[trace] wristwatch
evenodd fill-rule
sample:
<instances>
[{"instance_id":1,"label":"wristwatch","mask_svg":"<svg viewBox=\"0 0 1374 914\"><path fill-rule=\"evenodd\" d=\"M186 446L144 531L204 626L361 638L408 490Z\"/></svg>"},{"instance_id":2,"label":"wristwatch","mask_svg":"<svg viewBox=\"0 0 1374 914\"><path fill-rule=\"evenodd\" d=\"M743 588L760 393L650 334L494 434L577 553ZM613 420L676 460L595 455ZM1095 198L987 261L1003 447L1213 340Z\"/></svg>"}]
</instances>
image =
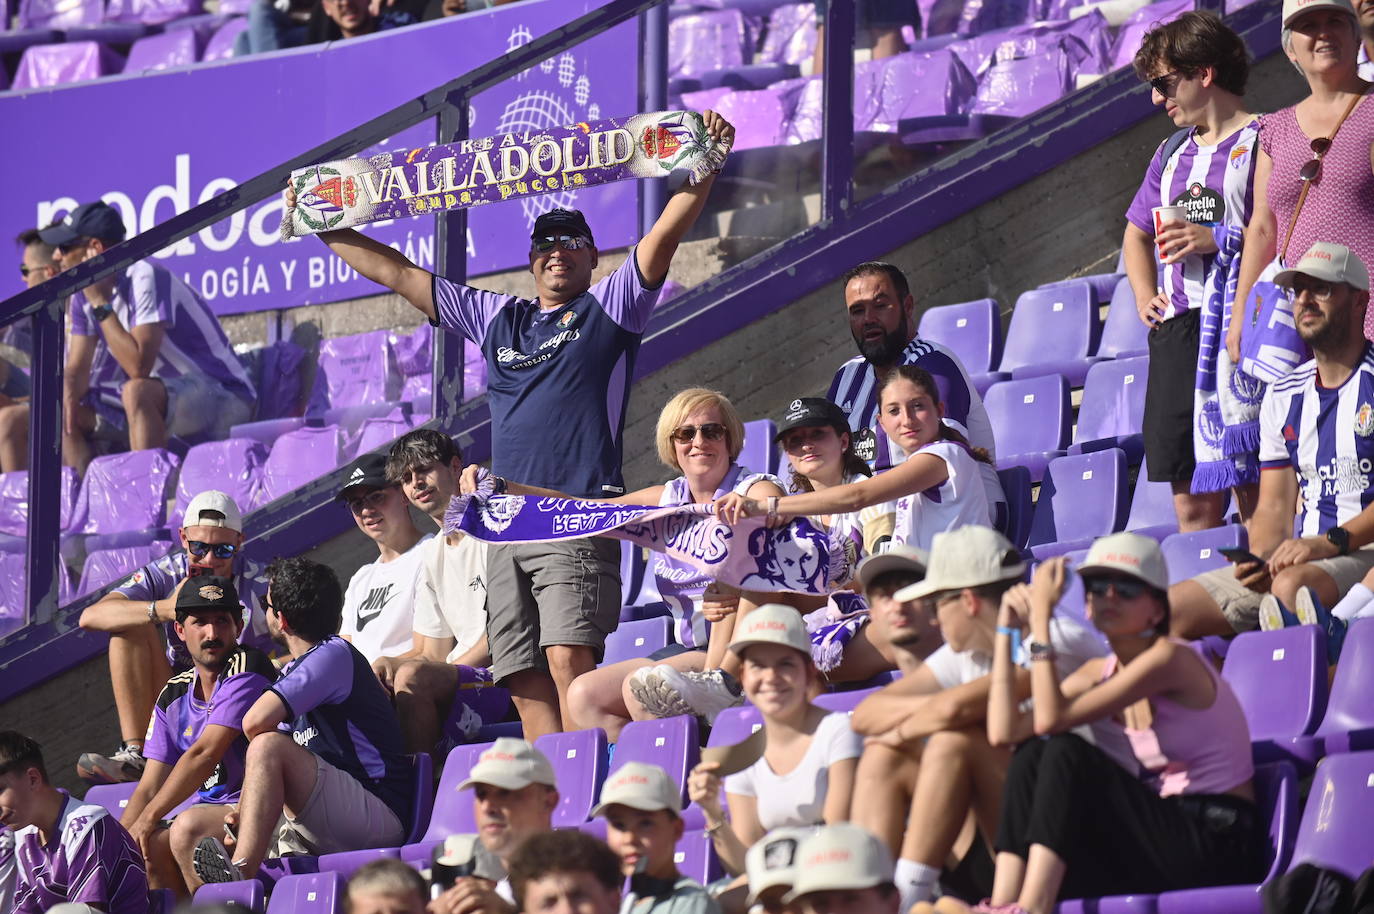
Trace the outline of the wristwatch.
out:
<instances>
[{"instance_id":1,"label":"wristwatch","mask_svg":"<svg viewBox=\"0 0 1374 914\"><path fill-rule=\"evenodd\" d=\"M1326 539L1338 549L1338 554L1343 556L1348 555L1350 550L1349 537L1349 531L1341 526L1336 526L1327 530L1325 534Z\"/></svg>"},{"instance_id":2,"label":"wristwatch","mask_svg":"<svg viewBox=\"0 0 1374 914\"><path fill-rule=\"evenodd\" d=\"M1048 643L1032 640L1026 646L1027 653L1031 661L1050 660L1054 660L1056 655L1053 645Z\"/></svg>"},{"instance_id":3,"label":"wristwatch","mask_svg":"<svg viewBox=\"0 0 1374 914\"><path fill-rule=\"evenodd\" d=\"M114 310L111 304L92 306L92 314L98 322L103 322L114 314Z\"/></svg>"}]
</instances>

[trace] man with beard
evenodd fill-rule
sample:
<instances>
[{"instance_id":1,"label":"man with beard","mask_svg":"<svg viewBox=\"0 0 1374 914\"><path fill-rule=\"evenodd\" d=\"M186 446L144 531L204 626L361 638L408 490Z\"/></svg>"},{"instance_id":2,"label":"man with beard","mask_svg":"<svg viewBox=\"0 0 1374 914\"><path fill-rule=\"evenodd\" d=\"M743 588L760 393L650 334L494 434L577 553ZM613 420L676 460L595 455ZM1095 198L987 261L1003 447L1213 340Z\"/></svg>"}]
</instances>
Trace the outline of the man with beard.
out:
<instances>
[{"instance_id":1,"label":"man with beard","mask_svg":"<svg viewBox=\"0 0 1374 914\"><path fill-rule=\"evenodd\" d=\"M1240 561L1231 569L1213 570L1170 587L1171 629L1176 636L1226 635L1257 628L1262 597L1271 592L1284 607L1293 607L1298 588L1309 587L1324 606L1332 606L1374 566L1374 489L1369 468L1374 462L1374 350L1362 334L1370 287L1367 266L1343 244L1316 242L1295 267L1277 274L1274 281L1290 290L1297 333L1312 348L1313 358L1266 390L1260 412L1260 486L1257 508L1247 525L1250 551L1264 561ZM1298 534L1294 536L1293 508L1301 495Z\"/></svg>"},{"instance_id":2,"label":"man with beard","mask_svg":"<svg viewBox=\"0 0 1374 914\"><path fill-rule=\"evenodd\" d=\"M175 604L176 632L185 644L194 666L170 678L157 700L150 734L144 749L146 766L121 820L143 852L151 888L170 888L183 898L199 886L192 867L192 852L200 838L221 833L226 806L237 802L242 785L247 741L242 732L244 714L277 677L276 668L264 653L236 642L244 624L232 577L198 576L192 585L180 589ZM194 794L197 802L167 821L172 810Z\"/></svg>"},{"instance_id":3,"label":"man with beard","mask_svg":"<svg viewBox=\"0 0 1374 914\"><path fill-rule=\"evenodd\" d=\"M843 276L845 302L851 333L861 354L843 364L834 376L826 399L839 405L849 418L856 452L879 472L901 462L905 457L895 443L888 440L877 419L879 381L891 370L902 365L915 365L931 373L939 386L945 422L965 435L971 446L986 449L994 463L980 465L995 519L1000 523L1005 519L1005 498L995 468L995 443L992 427L981 398L956 354L937 342L918 338L912 293L902 271L890 263L873 261L858 264Z\"/></svg>"}]
</instances>

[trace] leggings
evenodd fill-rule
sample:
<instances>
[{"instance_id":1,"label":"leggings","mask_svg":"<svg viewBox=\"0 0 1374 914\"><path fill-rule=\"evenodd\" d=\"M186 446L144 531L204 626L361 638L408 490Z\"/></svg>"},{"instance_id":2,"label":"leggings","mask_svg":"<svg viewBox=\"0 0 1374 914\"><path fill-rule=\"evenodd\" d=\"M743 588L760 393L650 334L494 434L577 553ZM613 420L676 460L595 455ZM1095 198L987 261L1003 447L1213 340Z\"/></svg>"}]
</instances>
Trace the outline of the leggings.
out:
<instances>
[{"instance_id":1,"label":"leggings","mask_svg":"<svg viewBox=\"0 0 1374 914\"><path fill-rule=\"evenodd\" d=\"M1068 866L1060 898L1088 898L1122 894L1147 894L1207 886L1258 882L1264 876L1261 825L1254 804L1230 795L1192 795L1163 797L1100 751L1073 733L1025 742L1016 752L1007 777L997 849L1027 858L1031 844L1040 844L1055 852Z\"/></svg>"}]
</instances>

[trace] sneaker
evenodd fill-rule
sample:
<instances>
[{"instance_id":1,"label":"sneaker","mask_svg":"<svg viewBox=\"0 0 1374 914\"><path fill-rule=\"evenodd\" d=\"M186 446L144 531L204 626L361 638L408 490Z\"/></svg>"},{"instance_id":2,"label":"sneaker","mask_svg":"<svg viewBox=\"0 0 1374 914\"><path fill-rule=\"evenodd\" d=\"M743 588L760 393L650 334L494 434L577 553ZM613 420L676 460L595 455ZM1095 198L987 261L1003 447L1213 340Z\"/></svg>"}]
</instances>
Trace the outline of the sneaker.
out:
<instances>
[{"instance_id":1,"label":"sneaker","mask_svg":"<svg viewBox=\"0 0 1374 914\"><path fill-rule=\"evenodd\" d=\"M141 746L124 743L110 757L94 753L84 753L79 758L76 771L80 777L95 784L111 784L127 782L138 782L146 765Z\"/></svg>"},{"instance_id":2,"label":"sneaker","mask_svg":"<svg viewBox=\"0 0 1374 914\"><path fill-rule=\"evenodd\" d=\"M1328 665L1334 665L1339 657L1348 626L1347 621L1334 616L1322 604L1320 600L1309 587L1299 587L1295 597L1295 614L1302 624L1314 625L1324 630L1327 636Z\"/></svg>"},{"instance_id":3,"label":"sneaker","mask_svg":"<svg viewBox=\"0 0 1374 914\"><path fill-rule=\"evenodd\" d=\"M668 688L663 682L663 672L671 668L664 664L640 668L633 673L629 680L629 687L632 695L649 713L660 718L694 714L693 709L685 703L681 695Z\"/></svg>"},{"instance_id":4,"label":"sneaker","mask_svg":"<svg viewBox=\"0 0 1374 914\"><path fill-rule=\"evenodd\" d=\"M631 693L649 711L659 717L668 717L686 714L699 715L712 725L719 713L728 708L743 704L743 695L733 677L721 670L683 672L665 663L641 672L637 682L632 676Z\"/></svg>"},{"instance_id":5,"label":"sneaker","mask_svg":"<svg viewBox=\"0 0 1374 914\"><path fill-rule=\"evenodd\" d=\"M1260 629L1264 631L1272 631L1301 624L1297 616L1283 607L1279 600L1273 594L1265 594L1261 599L1258 618Z\"/></svg>"},{"instance_id":6,"label":"sneaker","mask_svg":"<svg viewBox=\"0 0 1374 914\"><path fill-rule=\"evenodd\" d=\"M197 843L193 852L193 869L203 883L220 883L241 881L244 877L223 843L215 836L205 836Z\"/></svg>"}]
</instances>

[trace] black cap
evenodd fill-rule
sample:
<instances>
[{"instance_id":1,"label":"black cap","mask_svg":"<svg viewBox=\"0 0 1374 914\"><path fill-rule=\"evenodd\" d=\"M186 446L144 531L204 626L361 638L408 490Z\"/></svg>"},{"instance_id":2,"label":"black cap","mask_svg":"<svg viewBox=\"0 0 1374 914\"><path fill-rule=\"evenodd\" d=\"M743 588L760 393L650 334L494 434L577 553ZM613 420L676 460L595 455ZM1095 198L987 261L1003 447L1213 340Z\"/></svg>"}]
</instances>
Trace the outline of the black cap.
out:
<instances>
[{"instance_id":1,"label":"black cap","mask_svg":"<svg viewBox=\"0 0 1374 914\"><path fill-rule=\"evenodd\" d=\"M55 246L69 244L81 238L95 238L107 243L118 243L125 239L126 227L118 211L101 201L80 205L58 224L39 231L39 236L44 243Z\"/></svg>"},{"instance_id":2,"label":"black cap","mask_svg":"<svg viewBox=\"0 0 1374 914\"><path fill-rule=\"evenodd\" d=\"M374 489L386 488L394 484L387 478L386 471L387 458L383 455L371 453L357 459L348 467L346 477L336 497L339 501L345 499L347 491L356 486L363 486Z\"/></svg>"},{"instance_id":3,"label":"black cap","mask_svg":"<svg viewBox=\"0 0 1374 914\"><path fill-rule=\"evenodd\" d=\"M831 427L836 429L837 433L843 433L849 431L848 417L838 406L825 398L815 397L808 397L793 400L779 423L775 441L791 430L800 427Z\"/></svg>"},{"instance_id":4,"label":"black cap","mask_svg":"<svg viewBox=\"0 0 1374 914\"><path fill-rule=\"evenodd\" d=\"M175 613L177 621L184 623L186 618L200 610L209 609L226 611L237 617L242 613L240 602L233 581L230 577L211 575L204 575L191 578L182 586L178 594L175 606Z\"/></svg>"},{"instance_id":5,"label":"black cap","mask_svg":"<svg viewBox=\"0 0 1374 914\"><path fill-rule=\"evenodd\" d=\"M561 232L574 235L580 235L595 243L592 233L581 211L556 208L545 213L538 217L533 228L531 238L537 238Z\"/></svg>"}]
</instances>

